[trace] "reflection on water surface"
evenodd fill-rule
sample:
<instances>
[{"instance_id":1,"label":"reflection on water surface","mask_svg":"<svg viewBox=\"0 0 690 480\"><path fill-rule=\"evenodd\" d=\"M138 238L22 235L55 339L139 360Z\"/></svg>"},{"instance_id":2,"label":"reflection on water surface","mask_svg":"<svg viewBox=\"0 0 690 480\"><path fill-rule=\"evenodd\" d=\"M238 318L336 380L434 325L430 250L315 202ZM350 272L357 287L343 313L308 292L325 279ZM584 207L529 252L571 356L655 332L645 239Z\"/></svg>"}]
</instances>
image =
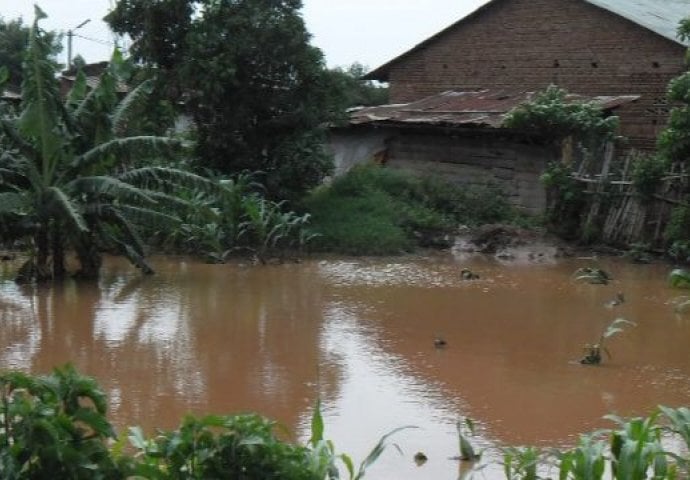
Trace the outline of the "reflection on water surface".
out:
<instances>
[{"instance_id":1,"label":"reflection on water surface","mask_svg":"<svg viewBox=\"0 0 690 480\"><path fill-rule=\"evenodd\" d=\"M478 445L485 447L507 444L568 445L581 433L607 424L600 417L612 411L623 415L646 414L657 404L690 405L690 317L677 317L668 302L679 293L665 286L666 265L638 266L607 260L599 263L617 278L608 286L578 285L570 281L573 270L592 262L574 259L557 264L503 265L481 257L460 260L449 255L420 258L310 261L280 266L207 265L184 259L159 258L154 261L158 275L144 278L116 259L109 262L99 286L70 284L52 288L21 288L8 281L0 284L0 361L2 366L41 373L68 361L99 379L111 398L111 417L120 429L132 424L173 429L184 414L256 411L282 422L300 438L308 437L308 420L317 397L323 398L328 435L339 449L361 459L384 432L409 423L421 428L401 432L395 439L406 455L389 450L369 474L374 479L457 479L459 466L447 458L456 455L455 420L466 415L479 422ZM638 326L611 340L612 361L596 368L578 365L582 345L595 341L604 326L618 315L638 322ZM613 311L602 306L622 290L628 301ZM468 267L481 275L480 281L461 281L460 269ZM426 453L430 462L418 468L411 459L418 450ZM433 348L436 336L448 341L444 349ZM487 478L500 477L490 468L481 474Z\"/></svg>"}]
</instances>

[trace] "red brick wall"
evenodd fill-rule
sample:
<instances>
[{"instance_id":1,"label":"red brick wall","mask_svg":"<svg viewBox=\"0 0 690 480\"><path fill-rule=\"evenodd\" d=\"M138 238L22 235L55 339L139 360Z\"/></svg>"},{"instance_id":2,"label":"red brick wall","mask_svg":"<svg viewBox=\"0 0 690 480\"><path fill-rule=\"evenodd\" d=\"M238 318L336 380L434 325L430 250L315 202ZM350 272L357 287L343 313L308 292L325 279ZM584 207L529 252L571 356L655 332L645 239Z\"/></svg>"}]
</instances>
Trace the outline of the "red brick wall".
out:
<instances>
[{"instance_id":1,"label":"red brick wall","mask_svg":"<svg viewBox=\"0 0 690 480\"><path fill-rule=\"evenodd\" d=\"M450 89L501 88L523 90L541 89L553 83L579 94L600 95L641 94L641 100L616 112L621 118L622 126L621 133L630 139L631 146L644 149L653 148L656 136L666 123L668 110L664 97L669 80L684 71L685 48L623 18L580 0L499 0L467 22L463 23L390 67L391 103L404 103Z\"/></svg>"}]
</instances>

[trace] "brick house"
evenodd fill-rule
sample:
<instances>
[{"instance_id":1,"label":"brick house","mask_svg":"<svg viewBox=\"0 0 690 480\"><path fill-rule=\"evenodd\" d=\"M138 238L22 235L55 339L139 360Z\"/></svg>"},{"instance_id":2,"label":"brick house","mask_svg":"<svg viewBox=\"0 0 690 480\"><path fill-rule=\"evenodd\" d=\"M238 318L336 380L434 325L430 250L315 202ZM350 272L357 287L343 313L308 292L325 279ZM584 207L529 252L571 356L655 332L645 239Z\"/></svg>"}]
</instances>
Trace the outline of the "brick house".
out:
<instances>
[{"instance_id":1,"label":"brick house","mask_svg":"<svg viewBox=\"0 0 690 480\"><path fill-rule=\"evenodd\" d=\"M667 121L669 107L665 97L668 82L685 70L685 55L688 45L675 37L679 22L690 15L690 0L492 0L474 12L368 74L366 79L390 82L391 103L407 103L448 90L470 91L502 89L540 90L553 83L575 93L587 96L640 95L639 100L622 107L615 112L621 119L621 134L629 138L631 147L642 150L653 150L656 137Z\"/></svg>"},{"instance_id":2,"label":"brick house","mask_svg":"<svg viewBox=\"0 0 690 480\"><path fill-rule=\"evenodd\" d=\"M629 142L617 151L619 159L629 148L651 152L655 147L657 134L666 126L669 113L666 91L670 80L686 70L685 56L688 45L675 37L680 21L690 15L690 0L491 0L476 11L366 75L365 79L389 82L391 106L365 108L353 112L348 126L331 130L331 147L335 157L336 173L342 173L354 164L373 159L394 168L401 168L422 174L437 174L464 186L498 186L512 205L533 213L543 211L546 205L546 194L539 178L546 164L562 155L549 141L540 141L539 132L512 132L502 127L502 120L508 111L553 83L566 89L577 99L598 102L606 113L620 116L622 134Z\"/></svg>"}]
</instances>

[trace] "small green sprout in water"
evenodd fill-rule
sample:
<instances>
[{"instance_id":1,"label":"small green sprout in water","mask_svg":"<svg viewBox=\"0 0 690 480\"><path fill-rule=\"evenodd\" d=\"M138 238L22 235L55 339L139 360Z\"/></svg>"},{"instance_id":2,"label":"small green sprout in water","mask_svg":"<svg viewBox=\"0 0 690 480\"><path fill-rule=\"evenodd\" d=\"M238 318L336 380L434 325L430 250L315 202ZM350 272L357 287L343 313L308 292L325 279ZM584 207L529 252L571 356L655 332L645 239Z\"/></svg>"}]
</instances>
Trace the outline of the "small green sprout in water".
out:
<instances>
[{"instance_id":1,"label":"small green sprout in water","mask_svg":"<svg viewBox=\"0 0 690 480\"><path fill-rule=\"evenodd\" d=\"M585 345L584 349L585 355L580 361L581 364L586 365L597 365L601 363L602 359L602 352L606 354L610 360L612 357L609 351L604 344L605 340L619 333L623 332L626 326L636 326L636 323L622 318L619 318L612 321L604 331L600 337L598 343Z\"/></svg>"},{"instance_id":2,"label":"small green sprout in water","mask_svg":"<svg viewBox=\"0 0 690 480\"><path fill-rule=\"evenodd\" d=\"M476 452L468 438L469 436L473 436L475 431L474 422L469 418L465 418L464 421L460 420L456 423L458 434L460 455L458 458L462 461L473 461L477 460L481 457L481 453Z\"/></svg>"}]
</instances>

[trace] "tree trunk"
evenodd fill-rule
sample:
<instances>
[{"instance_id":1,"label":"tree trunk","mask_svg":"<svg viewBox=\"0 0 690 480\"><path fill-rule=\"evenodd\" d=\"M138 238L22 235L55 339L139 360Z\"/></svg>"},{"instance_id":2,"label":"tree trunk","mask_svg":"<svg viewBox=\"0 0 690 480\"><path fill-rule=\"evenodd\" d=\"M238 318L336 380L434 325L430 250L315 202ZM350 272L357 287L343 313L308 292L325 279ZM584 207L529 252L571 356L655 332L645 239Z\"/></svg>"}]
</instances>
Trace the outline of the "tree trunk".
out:
<instances>
[{"instance_id":1,"label":"tree trunk","mask_svg":"<svg viewBox=\"0 0 690 480\"><path fill-rule=\"evenodd\" d=\"M100 268L102 264L102 258L96 247L90 238L84 238L77 250L77 254L80 264L80 270L76 273L76 277L83 279L87 279L91 280L99 278Z\"/></svg>"},{"instance_id":2,"label":"tree trunk","mask_svg":"<svg viewBox=\"0 0 690 480\"><path fill-rule=\"evenodd\" d=\"M51 279L50 270L48 264L48 259L50 251L49 237L47 228L40 228L35 237L35 242L37 251L35 269L35 280L40 283Z\"/></svg>"},{"instance_id":3,"label":"tree trunk","mask_svg":"<svg viewBox=\"0 0 690 480\"><path fill-rule=\"evenodd\" d=\"M59 225L55 225L53 230L52 241L52 256L53 278L56 279L63 279L66 273L65 260L65 252L61 230Z\"/></svg>"}]
</instances>

